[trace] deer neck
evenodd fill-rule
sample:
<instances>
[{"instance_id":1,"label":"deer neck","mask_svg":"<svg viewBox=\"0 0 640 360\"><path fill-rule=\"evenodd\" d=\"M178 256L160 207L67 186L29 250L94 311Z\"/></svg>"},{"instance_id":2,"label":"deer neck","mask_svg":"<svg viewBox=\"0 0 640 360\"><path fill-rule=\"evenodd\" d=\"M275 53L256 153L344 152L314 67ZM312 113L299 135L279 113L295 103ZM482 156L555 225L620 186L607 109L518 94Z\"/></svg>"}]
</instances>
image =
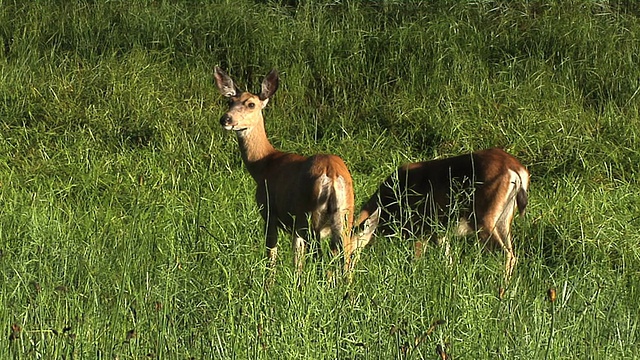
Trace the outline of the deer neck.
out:
<instances>
[{"instance_id":1,"label":"deer neck","mask_svg":"<svg viewBox=\"0 0 640 360\"><path fill-rule=\"evenodd\" d=\"M271 155L278 152L268 140L264 126L264 122L263 121L249 130L242 131L236 133L243 161L252 177L257 181L261 181L267 158Z\"/></svg>"}]
</instances>

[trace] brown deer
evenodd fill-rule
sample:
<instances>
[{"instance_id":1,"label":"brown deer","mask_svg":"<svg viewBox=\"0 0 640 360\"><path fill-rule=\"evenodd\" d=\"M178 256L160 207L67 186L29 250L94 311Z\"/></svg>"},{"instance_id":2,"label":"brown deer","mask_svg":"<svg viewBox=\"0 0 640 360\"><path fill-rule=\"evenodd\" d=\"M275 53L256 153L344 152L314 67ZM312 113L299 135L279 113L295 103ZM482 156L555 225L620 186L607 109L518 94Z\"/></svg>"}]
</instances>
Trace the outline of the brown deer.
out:
<instances>
[{"instance_id":1,"label":"brown deer","mask_svg":"<svg viewBox=\"0 0 640 360\"><path fill-rule=\"evenodd\" d=\"M517 207L520 214L524 213L528 201L529 171L515 158L501 149L495 148L458 156L430 161L406 164L400 167L381 184L375 194L364 204L359 216L358 225L370 220L372 213L375 222L380 221L380 229L382 233L389 234L399 228L404 237L414 236L420 240L416 242L416 256L421 255L423 244L421 239L427 236L433 240L438 240L435 231L437 226L447 226L453 220L458 222L457 233L461 235L478 232L480 237L486 244L499 246L506 253L505 278L509 279L515 266L516 260L511 240L511 224ZM364 247L368 239L364 238L356 247Z\"/></svg>"},{"instance_id":2,"label":"brown deer","mask_svg":"<svg viewBox=\"0 0 640 360\"><path fill-rule=\"evenodd\" d=\"M339 156L320 154L309 157L280 151L274 148L267 138L262 111L278 88L279 80L277 72L273 69L263 80L260 94L240 91L231 78L221 68L215 67L215 78L217 86L222 95L229 99L229 110L220 118L220 124L227 130L235 132L244 164L256 183L256 199L266 226L266 247L270 265L274 267L277 254L278 227L291 233L295 266L301 271L307 242L318 255L320 251L319 240L330 235L330 249L335 257L342 248L344 252L344 266L346 271L350 270L352 256L355 249L351 234L354 212L354 195L351 176L343 160Z\"/></svg>"}]
</instances>

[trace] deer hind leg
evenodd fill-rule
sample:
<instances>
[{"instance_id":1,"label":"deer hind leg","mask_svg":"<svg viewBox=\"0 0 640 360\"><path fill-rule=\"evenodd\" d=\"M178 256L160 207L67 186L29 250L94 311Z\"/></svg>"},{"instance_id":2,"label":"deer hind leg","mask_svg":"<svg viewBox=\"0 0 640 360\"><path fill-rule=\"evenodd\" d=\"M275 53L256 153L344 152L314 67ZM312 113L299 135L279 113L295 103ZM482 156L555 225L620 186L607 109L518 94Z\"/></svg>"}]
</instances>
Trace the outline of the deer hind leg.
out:
<instances>
[{"instance_id":1,"label":"deer hind leg","mask_svg":"<svg viewBox=\"0 0 640 360\"><path fill-rule=\"evenodd\" d=\"M512 244L511 233L511 225L515 209L515 204L511 200L505 208L505 212L496 225L495 231L499 233L502 239L502 247L506 253L505 268L505 277L507 281L511 276L515 267L517 260Z\"/></svg>"},{"instance_id":2,"label":"deer hind leg","mask_svg":"<svg viewBox=\"0 0 640 360\"><path fill-rule=\"evenodd\" d=\"M334 259L338 257L341 251L344 251L345 263L345 269L347 269L351 259L354 249L349 238L345 235L345 215L340 211L336 211L330 215L330 249Z\"/></svg>"},{"instance_id":3,"label":"deer hind leg","mask_svg":"<svg viewBox=\"0 0 640 360\"><path fill-rule=\"evenodd\" d=\"M513 247L511 237L511 223L515 209L515 204L513 199L509 199L503 206L494 206L493 209L497 209L492 213L487 213L482 220L480 235L487 245L493 248L501 248L505 254L505 280L508 282L514 270L517 260Z\"/></svg>"},{"instance_id":4,"label":"deer hind leg","mask_svg":"<svg viewBox=\"0 0 640 360\"><path fill-rule=\"evenodd\" d=\"M350 269L357 243L357 242L350 237L353 213L353 209L349 207L349 198L352 194L343 176L339 176L332 181L326 180L323 183L323 193L327 196L323 206L319 207L323 215L317 216L324 219L324 226L320 227L327 227L331 237L330 244L330 249L335 260L343 250L345 272Z\"/></svg>"},{"instance_id":5,"label":"deer hind leg","mask_svg":"<svg viewBox=\"0 0 640 360\"><path fill-rule=\"evenodd\" d=\"M331 262L336 268L327 271L327 275L328 283L335 284L335 279L334 271L340 273L339 265L342 264L344 266L343 273L349 276L351 268L357 254L355 247L356 243L354 240L353 243L348 235L349 229L346 228L348 212L339 209L331 212L325 212L317 219L323 219L314 223L315 235L318 240L326 237L330 237L329 245L331 253ZM341 251L344 255L344 259L340 262Z\"/></svg>"},{"instance_id":6,"label":"deer hind leg","mask_svg":"<svg viewBox=\"0 0 640 360\"><path fill-rule=\"evenodd\" d=\"M499 247L505 252L505 280L508 282L514 270L517 260L512 244L511 237L509 230L509 225L499 221L490 232L484 228L480 232L481 236L484 240L489 242L488 245L495 247Z\"/></svg>"}]
</instances>

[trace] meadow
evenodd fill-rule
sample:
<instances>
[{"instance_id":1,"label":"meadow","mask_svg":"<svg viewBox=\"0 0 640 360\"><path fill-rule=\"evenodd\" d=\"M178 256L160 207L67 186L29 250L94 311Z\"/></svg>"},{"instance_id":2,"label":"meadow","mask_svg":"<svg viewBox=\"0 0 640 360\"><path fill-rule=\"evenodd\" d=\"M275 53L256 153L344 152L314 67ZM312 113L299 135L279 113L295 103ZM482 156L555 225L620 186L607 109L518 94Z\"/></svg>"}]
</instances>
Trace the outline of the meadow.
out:
<instances>
[{"instance_id":1,"label":"meadow","mask_svg":"<svg viewBox=\"0 0 640 360\"><path fill-rule=\"evenodd\" d=\"M640 359L640 310L640 192L638 185L640 151L640 4L623 1L302 1L26 1L0 1L0 359L586 359ZM218 64L242 87L256 92L271 67L280 70L281 86L265 110L267 134L277 149L304 154L335 153L344 158L354 179L358 207L388 174L401 163L446 157L498 145L517 157L532 173L527 216L515 218L514 243L519 260L513 278L501 294L504 255L485 251L474 240L452 239L452 265L441 247L430 246L423 257L414 259L411 241L380 237L363 252L352 283L327 284L324 274L330 261L310 261L300 276L294 270L288 235L282 234L274 286L265 292L266 267L263 224L253 198L255 185L242 164L235 137L218 124L227 104L214 85L213 69Z\"/></svg>"}]
</instances>

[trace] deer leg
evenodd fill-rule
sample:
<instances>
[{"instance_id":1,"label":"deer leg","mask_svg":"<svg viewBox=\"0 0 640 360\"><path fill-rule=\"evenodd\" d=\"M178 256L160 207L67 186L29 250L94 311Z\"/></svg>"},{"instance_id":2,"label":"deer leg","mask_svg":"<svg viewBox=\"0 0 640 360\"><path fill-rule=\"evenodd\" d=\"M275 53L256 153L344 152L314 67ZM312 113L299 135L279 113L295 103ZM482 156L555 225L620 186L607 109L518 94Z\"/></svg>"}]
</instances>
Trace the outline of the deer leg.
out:
<instances>
[{"instance_id":1,"label":"deer leg","mask_svg":"<svg viewBox=\"0 0 640 360\"><path fill-rule=\"evenodd\" d=\"M268 268L274 269L276 264L277 256L277 225L272 222L268 222L266 226L266 251L267 257L269 261Z\"/></svg>"},{"instance_id":2,"label":"deer leg","mask_svg":"<svg viewBox=\"0 0 640 360\"><path fill-rule=\"evenodd\" d=\"M345 250L345 259L340 262L337 261L343 246L343 241L344 233L342 216L340 211L336 211L335 213L329 215L330 241L329 245L331 253L331 264L335 264L344 263L345 274L349 268L351 252L348 256ZM329 284L335 285L336 278L333 269L329 269L327 272L327 280ZM317 240L321 240L321 231L320 226L314 226Z\"/></svg>"},{"instance_id":3,"label":"deer leg","mask_svg":"<svg viewBox=\"0 0 640 360\"><path fill-rule=\"evenodd\" d=\"M482 222L483 229L481 235L484 233L485 240L490 242L490 245L498 245L505 253L505 283L509 282L517 261L513 247L511 237L511 223L515 213L515 201L511 198L501 206L498 203L494 208L502 209L500 212L485 216Z\"/></svg>"},{"instance_id":4,"label":"deer leg","mask_svg":"<svg viewBox=\"0 0 640 360\"><path fill-rule=\"evenodd\" d=\"M448 260L449 265L452 266L453 264L453 257L451 253L451 243L449 237L445 235L439 237L436 236L438 245L444 247L444 252L445 256Z\"/></svg>"},{"instance_id":5,"label":"deer leg","mask_svg":"<svg viewBox=\"0 0 640 360\"><path fill-rule=\"evenodd\" d=\"M512 249L507 252L506 256L505 273L505 280L507 283L510 279L517 262L517 258L515 255L514 251Z\"/></svg>"},{"instance_id":6,"label":"deer leg","mask_svg":"<svg viewBox=\"0 0 640 360\"><path fill-rule=\"evenodd\" d=\"M267 266L267 276L265 280L264 287L267 291L271 288L275 280L275 274L277 255L277 239L278 231L276 223L267 222L266 227L266 253L268 261Z\"/></svg>"},{"instance_id":7,"label":"deer leg","mask_svg":"<svg viewBox=\"0 0 640 360\"><path fill-rule=\"evenodd\" d=\"M444 237L440 237L435 233L433 227L427 222L431 220L426 219L416 218L417 219L411 223L415 224L421 230L414 235L416 239L414 242L414 254L415 260L423 256L429 243L433 243L435 245L440 246Z\"/></svg>"},{"instance_id":8,"label":"deer leg","mask_svg":"<svg viewBox=\"0 0 640 360\"><path fill-rule=\"evenodd\" d=\"M505 261L505 282L508 283L510 279L516 264L517 258L513 249L510 232L502 227L498 227L497 229L501 236L502 240L502 244L501 244L506 256Z\"/></svg>"},{"instance_id":9,"label":"deer leg","mask_svg":"<svg viewBox=\"0 0 640 360\"><path fill-rule=\"evenodd\" d=\"M309 239L308 250L309 252L313 257L316 262L320 260L322 257L323 252L321 247L320 236L314 232L313 231L314 237L311 239Z\"/></svg>"},{"instance_id":10,"label":"deer leg","mask_svg":"<svg viewBox=\"0 0 640 360\"><path fill-rule=\"evenodd\" d=\"M344 258L343 263L345 272L349 272L354 254L355 248L349 236L347 236L348 229L346 229L344 225L346 221L345 215L342 211L337 211L331 215L331 220L330 229L331 233L330 248L334 259L336 259L340 254L341 249L344 253Z\"/></svg>"},{"instance_id":11,"label":"deer leg","mask_svg":"<svg viewBox=\"0 0 640 360\"><path fill-rule=\"evenodd\" d=\"M308 231L305 229L295 229L292 235L292 247L294 259L294 266L297 268L298 272L302 272L304 265L304 260L306 248L306 238L308 238Z\"/></svg>"},{"instance_id":12,"label":"deer leg","mask_svg":"<svg viewBox=\"0 0 640 360\"><path fill-rule=\"evenodd\" d=\"M423 239L419 239L414 241L414 256L416 259L422 257L425 251L426 242L428 242L428 239L427 241Z\"/></svg>"},{"instance_id":13,"label":"deer leg","mask_svg":"<svg viewBox=\"0 0 640 360\"><path fill-rule=\"evenodd\" d=\"M515 267L517 260L512 246L511 237L507 226L498 222L490 232L483 228L480 233L482 239L491 246L498 246L505 252L505 282L508 283Z\"/></svg>"},{"instance_id":14,"label":"deer leg","mask_svg":"<svg viewBox=\"0 0 640 360\"><path fill-rule=\"evenodd\" d=\"M317 213L312 215L308 217L306 225L309 227L305 229L305 237L308 242L308 249L309 253L313 255L314 260L318 261L322 256L321 241L321 236L319 230L316 230L320 227L317 218Z\"/></svg>"}]
</instances>

